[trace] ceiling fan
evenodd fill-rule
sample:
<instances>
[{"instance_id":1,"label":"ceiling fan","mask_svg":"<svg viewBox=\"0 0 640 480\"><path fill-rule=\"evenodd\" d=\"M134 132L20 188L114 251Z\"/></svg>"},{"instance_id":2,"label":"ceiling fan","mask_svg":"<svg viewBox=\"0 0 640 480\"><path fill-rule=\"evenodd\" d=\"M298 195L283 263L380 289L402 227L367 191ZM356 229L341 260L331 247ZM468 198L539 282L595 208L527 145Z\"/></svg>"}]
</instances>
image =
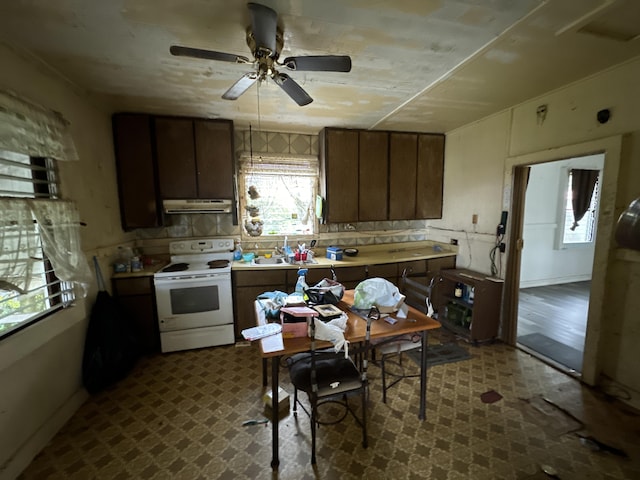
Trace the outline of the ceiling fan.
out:
<instances>
[{"instance_id":1,"label":"ceiling fan","mask_svg":"<svg viewBox=\"0 0 640 480\"><path fill-rule=\"evenodd\" d=\"M183 56L211 60L248 64L253 66L254 71L245 74L223 94L222 98L229 100L235 100L257 81L261 82L270 77L279 86L300 106L309 105L313 100L301 86L285 73L278 72L278 68L282 67L296 71L316 71L347 72L351 71L351 58L347 56L324 55L287 57L283 62L279 62L279 56L283 46L283 30L277 26L277 13L269 7L255 3L247 3L251 16L251 25L247 28L246 40L253 56L253 60L243 56L209 50L174 45L170 47L170 54L177 56Z\"/></svg>"}]
</instances>

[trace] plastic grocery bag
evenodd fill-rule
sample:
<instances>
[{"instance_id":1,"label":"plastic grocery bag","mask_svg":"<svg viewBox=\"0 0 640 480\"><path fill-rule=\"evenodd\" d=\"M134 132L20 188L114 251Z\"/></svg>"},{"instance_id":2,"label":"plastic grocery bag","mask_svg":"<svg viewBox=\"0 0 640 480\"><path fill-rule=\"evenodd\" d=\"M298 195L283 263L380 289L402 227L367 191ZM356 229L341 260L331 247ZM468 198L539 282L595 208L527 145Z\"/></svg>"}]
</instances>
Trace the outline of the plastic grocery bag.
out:
<instances>
[{"instance_id":1,"label":"plastic grocery bag","mask_svg":"<svg viewBox=\"0 0 640 480\"><path fill-rule=\"evenodd\" d=\"M346 329L348 317L344 312L340 317L333 319L326 323L317 319L314 319L315 332L315 339L329 341L334 345L334 351L337 353L344 348L345 358L348 357L348 342L344 337L344 332Z\"/></svg>"},{"instance_id":2,"label":"plastic grocery bag","mask_svg":"<svg viewBox=\"0 0 640 480\"><path fill-rule=\"evenodd\" d=\"M275 319L279 319L280 313L280 308L285 305L288 294L277 290L270 292L264 292L257 296L257 300L260 304L267 318Z\"/></svg>"},{"instance_id":3,"label":"plastic grocery bag","mask_svg":"<svg viewBox=\"0 0 640 480\"><path fill-rule=\"evenodd\" d=\"M354 294L354 302L353 307L357 309L368 309L375 305L383 313L389 313L397 311L404 302L405 296L400 293L398 288L392 283L385 279L375 277L363 281L356 286Z\"/></svg>"}]
</instances>

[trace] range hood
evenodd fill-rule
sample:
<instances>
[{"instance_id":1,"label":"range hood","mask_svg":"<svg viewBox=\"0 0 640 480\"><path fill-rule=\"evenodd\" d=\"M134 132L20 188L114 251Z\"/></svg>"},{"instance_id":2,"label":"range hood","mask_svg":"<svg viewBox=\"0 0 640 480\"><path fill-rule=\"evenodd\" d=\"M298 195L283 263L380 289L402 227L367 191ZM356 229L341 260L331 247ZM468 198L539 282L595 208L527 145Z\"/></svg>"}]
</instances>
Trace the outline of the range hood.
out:
<instances>
[{"instance_id":1,"label":"range hood","mask_svg":"<svg viewBox=\"0 0 640 480\"><path fill-rule=\"evenodd\" d=\"M168 200L163 200L163 209L165 213L170 214L201 213L232 213L232 200L224 199L170 199Z\"/></svg>"}]
</instances>

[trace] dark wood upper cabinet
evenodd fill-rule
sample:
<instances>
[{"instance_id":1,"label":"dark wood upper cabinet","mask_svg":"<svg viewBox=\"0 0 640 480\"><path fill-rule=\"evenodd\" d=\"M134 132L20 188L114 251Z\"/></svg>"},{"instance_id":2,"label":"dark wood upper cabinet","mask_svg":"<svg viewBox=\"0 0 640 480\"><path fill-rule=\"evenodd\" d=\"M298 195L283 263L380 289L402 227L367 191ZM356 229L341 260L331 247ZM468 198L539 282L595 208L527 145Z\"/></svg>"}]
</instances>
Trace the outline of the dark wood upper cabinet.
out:
<instances>
[{"instance_id":1,"label":"dark wood upper cabinet","mask_svg":"<svg viewBox=\"0 0 640 480\"><path fill-rule=\"evenodd\" d=\"M324 180L321 184L321 190L326 202L326 211L325 216L328 223L358 222L358 202L359 174L358 163L359 157L358 152L359 134L357 130L351 130L327 128L321 132L319 144L321 169Z\"/></svg>"},{"instance_id":2,"label":"dark wood upper cabinet","mask_svg":"<svg viewBox=\"0 0 640 480\"><path fill-rule=\"evenodd\" d=\"M380 131L360 131L359 136L359 190L359 214L358 221L377 221L388 217L388 181L389 176L388 165L389 133Z\"/></svg>"},{"instance_id":3,"label":"dark wood upper cabinet","mask_svg":"<svg viewBox=\"0 0 640 480\"><path fill-rule=\"evenodd\" d=\"M418 155L416 179L416 218L425 219L429 219L442 218L443 181L444 163L444 152L445 136L438 134L420 134L418 141Z\"/></svg>"},{"instance_id":4,"label":"dark wood upper cabinet","mask_svg":"<svg viewBox=\"0 0 640 480\"><path fill-rule=\"evenodd\" d=\"M223 120L195 120L194 125L198 194L199 198L210 199L234 199L233 176L234 171L233 156L233 122Z\"/></svg>"},{"instance_id":5,"label":"dark wood upper cabinet","mask_svg":"<svg viewBox=\"0 0 640 480\"><path fill-rule=\"evenodd\" d=\"M114 145L119 191L121 222L124 230L158 227L162 224L162 217L158 207L154 168L154 163L152 145L152 121L150 116L145 114L123 114L114 114L112 120L114 139Z\"/></svg>"},{"instance_id":6,"label":"dark wood upper cabinet","mask_svg":"<svg viewBox=\"0 0 640 480\"><path fill-rule=\"evenodd\" d=\"M155 126L158 172L160 195L163 199L177 198L182 199L234 199L233 181L233 125L231 121L223 120L210 120L186 118L156 117Z\"/></svg>"},{"instance_id":7,"label":"dark wood upper cabinet","mask_svg":"<svg viewBox=\"0 0 640 480\"><path fill-rule=\"evenodd\" d=\"M193 123L192 119L186 118L167 118L155 117L155 128L158 174L158 181L161 199L168 199L175 198L182 199L193 199L198 198Z\"/></svg>"},{"instance_id":8,"label":"dark wood upper cabinet","mask_svg":"<svg viewBox=\"0 0 640 480\"><path fill-rule=\"evenodd\" d=\"M418 134L390 133L389 164L389 220L408 220L416 218L416 185Z\"/></svg>"},{"instance_id":9,"label":"dark wood upper cabinet","mask_svg":"<svg viewBox=\"0 0 640 480\"><path fill-rule=\"evenodd\" d=\"M441 218L442 211L444 155L445 136L441 134L428 134L408 132L392 132L325 128L320 133L321 192L325 197L326 207L325 220L329 223L336 223Z\"/></svg>"}]
</instances>

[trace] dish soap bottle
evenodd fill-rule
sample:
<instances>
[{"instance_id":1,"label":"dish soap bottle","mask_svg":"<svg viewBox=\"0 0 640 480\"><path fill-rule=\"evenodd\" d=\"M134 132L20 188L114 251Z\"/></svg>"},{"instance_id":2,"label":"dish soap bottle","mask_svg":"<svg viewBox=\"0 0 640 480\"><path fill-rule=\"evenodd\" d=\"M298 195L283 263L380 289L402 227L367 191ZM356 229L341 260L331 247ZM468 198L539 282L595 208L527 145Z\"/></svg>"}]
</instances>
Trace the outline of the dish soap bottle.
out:
<instances>
[{"instance_id":1,"label":"dish soap bottle","mask_svg":"<svg viewBox=\"0 0 640 480\"><path fill-rule=\"evenodd\" d=\"M240 239L237 239L235 243L236 243L236 246L233 255L233 259L237 261L242 259L242 250L241 246Z\"/></svg>"},{"instance_id":2,"label":"dish soap bottle","mask_svg":"<svg viewBox=\"0 0 640 480\"><path fill-rule=\"evenodd\" d=\"M301 294L304 298L305 290L309 288L308 287L305 277L308 271L308 269L299 269L298 272L298 277L295 288L295 292Z\"/></svg>"}]
</instances>

